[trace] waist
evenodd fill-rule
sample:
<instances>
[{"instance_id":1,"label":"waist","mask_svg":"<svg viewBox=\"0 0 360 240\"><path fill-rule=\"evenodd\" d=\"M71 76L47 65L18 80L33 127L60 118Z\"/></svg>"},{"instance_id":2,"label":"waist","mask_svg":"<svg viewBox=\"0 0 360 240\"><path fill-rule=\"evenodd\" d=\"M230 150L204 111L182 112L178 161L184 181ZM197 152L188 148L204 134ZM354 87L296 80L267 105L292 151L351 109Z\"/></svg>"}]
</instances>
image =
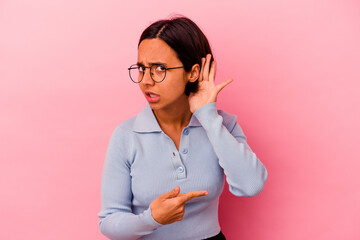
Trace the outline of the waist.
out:
<instances>
[{"instance_id":1,"label":"waist","mask_svg":"<svg viewBox=\"0 0 360 240\"><path fill-rule=\"evenodd\" d=\"M223 233L220 231L219 234L216 235L209 238L203 239L204 240L226 240L226 239Z\"/></svg>"}]
</instances>

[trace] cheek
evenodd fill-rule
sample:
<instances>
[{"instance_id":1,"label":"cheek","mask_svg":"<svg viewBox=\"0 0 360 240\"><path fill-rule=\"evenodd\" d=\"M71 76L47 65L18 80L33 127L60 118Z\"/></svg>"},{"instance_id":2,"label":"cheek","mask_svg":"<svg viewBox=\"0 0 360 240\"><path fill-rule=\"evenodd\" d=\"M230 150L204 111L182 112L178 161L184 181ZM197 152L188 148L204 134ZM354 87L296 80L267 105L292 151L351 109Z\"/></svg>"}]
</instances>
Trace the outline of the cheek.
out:
<instances>
[{"instance_id":1,"label":"cheek","mask_svg":"<svg viewBox=\"0 0 360 240\"><path fill-rule=\"evenodd\" d=\"M184 92L185 88L185 87L188 81L187 76L184 74L179 74L174 81L175 84L174 84L178 90L183 90Z\"/></svg>"},{"instance_id":2,"label":"cheek","mask_svg":"<svg viewBox=\"0 0 360 240\"><path fill-rule=\"evenodd\" d=\"M179 96L183 94L184 94L185 90L186 83L182 79L178 78L180 79L174 79L174 82L172 84L168 84L165 86L164 87L164 91L166 91L170 94L168 95L175 95Z\"/></svg>"}]
</instances>

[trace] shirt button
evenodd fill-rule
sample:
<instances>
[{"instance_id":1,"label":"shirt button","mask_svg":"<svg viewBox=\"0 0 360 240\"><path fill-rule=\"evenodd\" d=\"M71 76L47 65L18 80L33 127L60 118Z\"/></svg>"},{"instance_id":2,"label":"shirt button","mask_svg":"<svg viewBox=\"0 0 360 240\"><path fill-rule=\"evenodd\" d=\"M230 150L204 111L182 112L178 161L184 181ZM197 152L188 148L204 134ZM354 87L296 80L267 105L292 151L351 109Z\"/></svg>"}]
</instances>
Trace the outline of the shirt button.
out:
<instances>
[{"instance_id":1,"label":"shirt button","mask_svg":"<svg viewBox=\"0 0 360 240\"><path fill-rule=\"evenodd\" d=\"M180 166L177 170L178 170L179 173L183 173L184 172L184 168Z\"/></svg>"},{"instance_id":2,"label":"shirt button","mask_svg":"<svg viewBox=\"0 0 360 240\"><path fill-rule=\"evenodd\" d=\"M183 148L182 151L183 154L187 154L188 153L188 149L187 148Z\"/></svg>"},{"instance_id":3,"label":"shirt button","mask_svg":"<svg viewBox=\"0 0 360 240\"><path fill-rule=\"evenodd\" d=\"M186 129L182 132L186 135L190 134L189 133L189 130L187 129Z\"/></svg>"}]
</instances>

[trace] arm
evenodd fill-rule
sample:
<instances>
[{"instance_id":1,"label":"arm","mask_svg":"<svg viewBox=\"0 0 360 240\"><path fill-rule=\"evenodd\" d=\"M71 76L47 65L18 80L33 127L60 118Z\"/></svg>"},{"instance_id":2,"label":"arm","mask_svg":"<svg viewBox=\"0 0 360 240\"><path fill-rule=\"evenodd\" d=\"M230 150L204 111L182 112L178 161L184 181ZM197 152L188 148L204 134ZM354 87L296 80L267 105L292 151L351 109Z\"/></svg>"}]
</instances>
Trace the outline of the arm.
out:
<instances>
[{"instance_id":1,"label":"arm","mask_svg":"<svg viewBox=\"0 0 360 240\"><path fill-rule=\"evenodd\" d=\"M121 142L120 136L121 134L118 127L114 132L110 140L107 151L103 171L101 189L101 212L97 215L101 218L99 222L101 232L110 239L132 240L151 233L156 229L162 226L153 219L150 207L142 213L138 215L133 214L131 208L132 193L131 188L130 164L124 156L125 151L130 146L125 146L127 143Z\"/></svg>"},{"instance_id":2,"label":"arm","mask_svg":"<svg viewBox=\"0 0 360 240\"><path fill-rule=\"evenodd\" d=\"M216 109L216 102L213 102L198 108L194 114L197 118L205 130L209 139L218 158L220 166L223 168L231 193L237 196L243 196L247 197L254 196L261 192L264 186L268 174L266 169L247 144L246 139L240 127L236 122L236 117L230 125L230 132L223 124L223 117L219 115Z\"/></svg>"},{"instance_id":3,"label":"arm","mask_svg":"<svg viewBox=\"0 0 360 240\"><path fill-rule=\"evenodd\" d=\"M206 58L202 58L202 65L200 73L198 67L193 67L193 73L194 79L198 77L199 81L198 91L189 95L189 104L191 112L195 115L205 130L215 152L219 160L219 164L223 168L231 192L237 196L253 196L261 192L267 177L267 172L265 168L247 144L246 139L240 127L236 122L235 118L229 130L223 125L223 119L218 113L216 109L216 101L218 93L227 85L232 82L231 78L216 85L214 81L215 75L216 61L211 62L211 55L207 54Z\"/></svg>"}]
</instances>

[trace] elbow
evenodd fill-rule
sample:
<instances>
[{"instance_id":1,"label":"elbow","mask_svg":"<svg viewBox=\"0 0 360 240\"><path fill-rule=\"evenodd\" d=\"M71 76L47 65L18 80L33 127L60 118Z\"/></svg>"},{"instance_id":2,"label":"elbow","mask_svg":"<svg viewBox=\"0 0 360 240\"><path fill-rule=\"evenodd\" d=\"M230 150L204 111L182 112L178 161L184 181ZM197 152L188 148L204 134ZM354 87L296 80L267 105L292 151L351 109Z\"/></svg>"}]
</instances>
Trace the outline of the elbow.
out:
<instances>
[{"instance_id":1,"label":"elbow","mask_svg":"<svg viewBox=\"0 0 360 240\"><path fill-rule=\"evenodd\" d=\"M245 196L243 197L253 197L259 194L263 191L265 183L266 182L259 182L258 184L254 184L252 188L247 191Z\"/></svg>"},{"instance_id":2,"label":"elbow","mask_svg":"<svg viewBox=\"0 0 360 240\"><path fill-rule=\"evenodd\" d=\"M263 191L268 175L266 168L265 171L258 177L254 179L252 179L251 183L247 184L246 186L238 187L233 187L235 186L229 184L229 189L232 194L239 197L253 197L259 194Z\"/></svg>"},{"instance_id":3,"label":"elbow","mask_svg":"<svg viewBox=\"0 0 360 240\"><path fill-rule=\"evenodd\" d=\"M253 197L259 194L263 191L264 185L259 185L257 186L252 186L252 187L247 189L243 188L239 189L232 186L229 186L229 189L232 194L238 197Z\"/></svg>"},{"instance_id":4,"label":"elbow","mask_svg":"<svg viewBox=\"0 0 360 240\"><path fill-rule=\"evenodd\" d=\"M246 193L245 197L253 197L261 193L263 190L268 177L268 173L265 167L263 167L263 172L262 170L260 175L259 173L259 176L253 179L252 183L249 187L247 192Z\"/></svg>"},{"instance_id":5,"label":"elbow","mask_svg":"<svg viewBox=\"0 0 360 240\"><path fill-rule=\"evenodd\" d=\"M116 239L113 235L112 231L111 230L107 228L105 221L105 219L101 219L99 222L100 231L103 235L112 240L116 240Z\"/></svg>"},{"instance_id":6,"label":"elbow","mask_svg":"<svg viewBox=\"0 0 360 240\"><path fill-rule=\"evenodd\" d=\"M265 186L265 182L267 181L268 173L266 169L263 170L265 170L261 176L255 181L252 189L249 193L250 193L248 197L252 197L257 195L261 193L263 190Z\"/></svg>"},{"instance_id":7,"label":"elbow","mask_svg":"<svg viewBox=\"0 0 360 240\"><path fill-rule=\"evenodd\" d=\"M259 194L263 191L265 185L266 179L267 181L268 173L267 171L264 167L264 170L262 174L257 178L253 181L253 183L249 189L246 197L253 197Z\"/></svg>"}]
</instances>

